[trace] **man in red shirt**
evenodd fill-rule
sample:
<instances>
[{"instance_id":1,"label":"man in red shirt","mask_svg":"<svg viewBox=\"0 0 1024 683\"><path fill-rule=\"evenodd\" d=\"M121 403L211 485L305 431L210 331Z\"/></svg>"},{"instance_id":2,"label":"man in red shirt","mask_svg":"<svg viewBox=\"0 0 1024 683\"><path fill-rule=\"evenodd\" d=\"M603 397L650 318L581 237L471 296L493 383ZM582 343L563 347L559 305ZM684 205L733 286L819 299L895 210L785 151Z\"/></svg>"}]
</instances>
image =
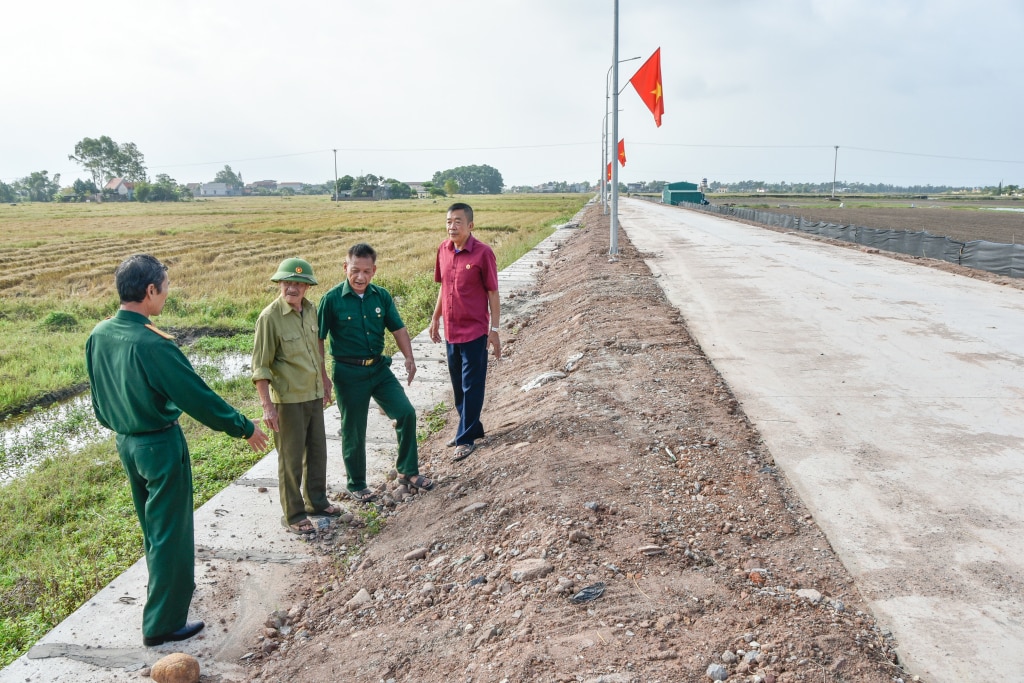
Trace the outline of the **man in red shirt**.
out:
<instances>
[{"instance_id":1,"label":"man in red shirt","mask_svg":"<svg viewBox=\"0 0 1024 683\"><path fill-rule=\"evenodd\" d=\"M435 264L435 281L442 284L429 328L429 333L433 342L440 343L439 323L443 315L448 367L454 392L455 405L460 417L458 432L447 444L455 447L453 461L463 460L473 452L476 440L484 437L485 431L480 419L484 399L487 364L487 347L491 347L495 358L501 358L501 345L499 336L500 308L496 260L491 248L473 236L473 209L465 203L455 203L448 208L446 225L449 238L439 246Z\"/></svg>"}]
</instances>

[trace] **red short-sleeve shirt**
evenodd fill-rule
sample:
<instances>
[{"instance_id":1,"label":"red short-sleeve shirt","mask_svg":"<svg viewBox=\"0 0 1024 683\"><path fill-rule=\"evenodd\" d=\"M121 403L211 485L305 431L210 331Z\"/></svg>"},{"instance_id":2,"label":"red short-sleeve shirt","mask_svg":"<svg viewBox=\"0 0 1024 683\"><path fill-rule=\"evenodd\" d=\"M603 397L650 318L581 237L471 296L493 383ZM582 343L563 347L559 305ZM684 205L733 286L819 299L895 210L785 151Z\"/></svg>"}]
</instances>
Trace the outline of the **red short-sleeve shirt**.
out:
<instances>
[{"instance_id":1,"label":"red short-sleeve shirt","mask_svg":"<svg viewBox=\"0 0 1024 683\"><path fill-rule=\"evenodd\" d=\"M470 235L462 249L457 251L452 240L446 240L439 246L435 266L435 281L441 283L442 310L446 340L450 343L466 343L488 334L490 326L490 315L488 305L488 292L499 290L495 255L489 246Z\"/></svg>"}]
</instances>

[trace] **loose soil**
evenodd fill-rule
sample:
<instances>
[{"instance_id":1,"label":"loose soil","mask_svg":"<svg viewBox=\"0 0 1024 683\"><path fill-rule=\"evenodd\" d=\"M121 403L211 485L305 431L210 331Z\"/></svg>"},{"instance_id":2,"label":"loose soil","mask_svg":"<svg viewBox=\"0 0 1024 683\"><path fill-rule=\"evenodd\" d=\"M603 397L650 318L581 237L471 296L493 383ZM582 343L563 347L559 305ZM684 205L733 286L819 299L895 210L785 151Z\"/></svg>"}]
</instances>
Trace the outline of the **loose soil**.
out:
<instances>
[{"instance_id":1,"label":"loose soil","mask_svg":"<svg viewBox=\"0 0 1024 683\"><path fill-rule=\"evenodd\" d=\"M516 293L505 306L503 359L490 365L485 416L489 437L467 460L451 463L451 426L434 435L421 447L421 467L438 480L435 488L394 504L395 483L383 483L385 528L360 546L364 528L340 525L310 542L318 561L294 576L291 608L269 615L265 630L252 636L248 681L517 681L667 682L708 680L708 666L720 665L730 681L849 681L887 683L912 679L899 667L895 642L866 610L856 586L759 437L625 235L620 235L620 258L608 260L608 219L592 206L580 230L556 252L534 291ZM603 583L605 591L596 599L576 603L571 597Z\"/></svg>"}]
</instances>

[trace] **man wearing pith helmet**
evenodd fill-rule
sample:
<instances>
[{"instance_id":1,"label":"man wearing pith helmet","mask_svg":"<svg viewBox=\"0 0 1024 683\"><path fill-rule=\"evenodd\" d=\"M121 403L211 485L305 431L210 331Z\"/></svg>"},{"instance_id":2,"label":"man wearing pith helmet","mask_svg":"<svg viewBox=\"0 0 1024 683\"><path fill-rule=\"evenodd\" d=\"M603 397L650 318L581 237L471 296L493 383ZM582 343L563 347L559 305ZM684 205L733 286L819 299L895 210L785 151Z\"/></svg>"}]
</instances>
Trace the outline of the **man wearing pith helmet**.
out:
<instances>
[{"instance_id":1,"label":"man wearing pith helmet","mask_svg":"<svg viewBox=\"0 0 1024 683\"><path fill-rule=\"evenodd\" d=\"M283 512L282 525L293 534L309 534L315 530L307 515L340 516L344 510L328 500L326 489L327 450L324 417L324 410L330 402L332 387L324 362L324 341L320 339L316 307L305 297L309 287L318 284L311 265L301 258L288 258L281 263L271 280L279 286L280 295L262 311L256 323L251 375L262 405L264 424L272 431L278 454L280 500Z\"/></svg>"}]
</instances>

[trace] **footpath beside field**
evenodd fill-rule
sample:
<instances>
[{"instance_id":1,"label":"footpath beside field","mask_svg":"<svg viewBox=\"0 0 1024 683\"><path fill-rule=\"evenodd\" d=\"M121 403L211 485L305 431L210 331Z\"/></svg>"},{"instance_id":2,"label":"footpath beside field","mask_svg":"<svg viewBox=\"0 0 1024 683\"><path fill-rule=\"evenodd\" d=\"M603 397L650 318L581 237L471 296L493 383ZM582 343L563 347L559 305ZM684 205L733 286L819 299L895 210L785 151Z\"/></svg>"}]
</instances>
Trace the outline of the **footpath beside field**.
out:
<instances>
[{"instance_id":1,"label":"footpath beside field","mask_svg":"<svg viewBox=\"0 0 1024 683\"><path fill-rule=\"evenodd\" d=\"M226 680L243 680L245 657L268 615L288 605L283 602L304 565L325 561L314 546L287 532L281 527L277 483L277 453L273 450L250 471L195 511L197 557L196 588L190 617L206 620L204 632L189 641L145 649L141 643L141 618L146 592L147 571L144 557L46 635L28 653L0 671L0 683L21 683L29 681L75 681L81 683L139 680L140 671L170 652L187 652L200 660L205 677L220 675ZM412 340L418 371L412 386L406 386L400 354L392 366L421 418L442 402L452 403L443 344L432 344L425 330ZM505 299L531 285L554 249L572 233L575 225L570 222L499 274L500 290ZM395 458L395 436L390 421L371 405L368 433L368 481L383 481ZM336 404L325 410L328 439L328 486L332 499L353 510L355 504L345 496L345 476L338 430L341 422ZM330 520L320 517L320 523L325 530Z\"/></svg>"}]
</instances>

